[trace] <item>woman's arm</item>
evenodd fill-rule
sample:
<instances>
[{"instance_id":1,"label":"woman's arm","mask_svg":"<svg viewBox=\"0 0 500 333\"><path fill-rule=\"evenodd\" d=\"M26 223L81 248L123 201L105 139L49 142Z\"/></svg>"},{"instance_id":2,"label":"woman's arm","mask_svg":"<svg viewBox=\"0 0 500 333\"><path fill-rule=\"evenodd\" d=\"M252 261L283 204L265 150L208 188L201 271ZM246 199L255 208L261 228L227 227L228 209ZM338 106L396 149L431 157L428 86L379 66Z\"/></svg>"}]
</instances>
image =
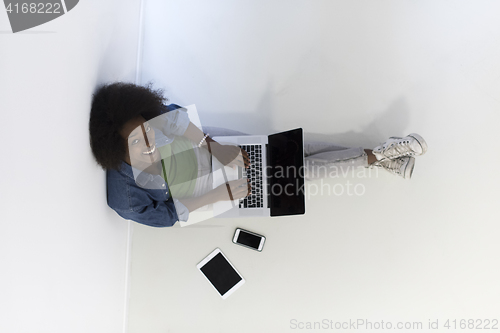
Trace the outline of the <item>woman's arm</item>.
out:
<instances>
[{"instance_id":1,"label":"woman's arm","mask_svg":"<svg viewBox=\"0 0 500 333\"><path fill-rule=\"evenodd\" d=\"M201 131L198 127L191 122L190 122L186 130L183 135L183 136L191 141L196 144L199 144L205 135L205 133ZM210 152L211 152L211 148L212 146L218 143L216 141L207 136L206 140L205 141L202 146Z\"/></svg>"},{"instance_id":2,"label":"woman's arm","mask_svg":"<svg viewBox=\"0 0 500 333\"><path fill-rule=\"evenodd\" d=\"M198 197L190 198L178 199L188 210L190 212L195 210L206 205L220 201L240 199L245 197L250 194L251 188L249 181L245 178L241 178L241 179L230 181L227 183L221 185L209 192L203 195Z\"/></svg>"},{"instance_id":3,"label":"woman's arm","mask_svg":"<svg viewBox=\"0 0 500 333\"><path fill-rule=\"evenodd\" d=\"M249 167L249 159L248 155L245 151L234 145L222 145L217 142L208 136L207 136L202 145L202 147L206 149L222 163L226 166L232 162L236 165L243 167ZM183 135L185 137L191 141L195 144L198 145L205 135L197 126L190 122L186 130ZM242 154L242 158L237 161L238 154Z\"/></svg>"}]
</instances>

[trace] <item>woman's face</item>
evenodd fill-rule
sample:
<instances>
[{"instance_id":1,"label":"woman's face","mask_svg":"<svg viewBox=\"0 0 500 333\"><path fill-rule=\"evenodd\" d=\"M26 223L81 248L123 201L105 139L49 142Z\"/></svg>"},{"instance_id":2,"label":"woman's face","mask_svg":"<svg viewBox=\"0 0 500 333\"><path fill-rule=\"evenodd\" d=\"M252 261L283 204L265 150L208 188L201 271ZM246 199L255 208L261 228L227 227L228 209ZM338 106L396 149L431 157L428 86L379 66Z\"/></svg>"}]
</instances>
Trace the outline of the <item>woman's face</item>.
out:
<instances>
[{"instance_id":1,"label":"woman's face","mask_svg":"<svg viewBox=\"0 0 500 333\"><path fill-rule=\"evenodd\" d=\"M151 128L149 124L142 116L126 123L121 134L127 139L127 151L128 162L126 159L126 162L138 169L143 170L149 166L160 160L160 154L155 144L155 134L153 128Z\"/></svg>"}]
</instances>

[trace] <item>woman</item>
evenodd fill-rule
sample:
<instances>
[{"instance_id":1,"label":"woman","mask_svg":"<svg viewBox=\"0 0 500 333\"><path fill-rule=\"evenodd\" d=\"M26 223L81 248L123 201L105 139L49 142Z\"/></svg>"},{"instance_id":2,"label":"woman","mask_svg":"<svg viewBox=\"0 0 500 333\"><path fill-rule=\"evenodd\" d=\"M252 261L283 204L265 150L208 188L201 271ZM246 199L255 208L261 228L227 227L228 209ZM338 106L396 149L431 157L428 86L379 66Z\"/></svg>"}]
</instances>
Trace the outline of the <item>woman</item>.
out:
<instances>
[{"instance_id":1,"label":"woman","mask_svg":"<svg viewBox=\"0 0 500 333\"><path fill-rule=\"evenodd\" d=\"M249 166L248 154L236 146L224 145L215 142L209 135L213 136L246 135L240 132L214 127L203 127L203 132L190 122L186 112L174 104L166 106L162 90L153 90L150 83L144 87L128 83L117 82L100 86L93 95L89 125L91 150L97 162L106 172L108 205L122 217L153 227L172 226L177 221L187 221L190 212L216 201L244 198L251 193L251 186L243 179L231 181L214 189L211 188L211 156L216 157L223 165L245 167ZM328 176L327 168L348 166L379 167L407 179L411 178L415 157L426 153L427 146L423 138L415 133L403 138L392 137L382 145L373 149L349 148L322 142L304 142L304 153L306 162L305 176L307 180Z\"/></svg>"}]
</instances>

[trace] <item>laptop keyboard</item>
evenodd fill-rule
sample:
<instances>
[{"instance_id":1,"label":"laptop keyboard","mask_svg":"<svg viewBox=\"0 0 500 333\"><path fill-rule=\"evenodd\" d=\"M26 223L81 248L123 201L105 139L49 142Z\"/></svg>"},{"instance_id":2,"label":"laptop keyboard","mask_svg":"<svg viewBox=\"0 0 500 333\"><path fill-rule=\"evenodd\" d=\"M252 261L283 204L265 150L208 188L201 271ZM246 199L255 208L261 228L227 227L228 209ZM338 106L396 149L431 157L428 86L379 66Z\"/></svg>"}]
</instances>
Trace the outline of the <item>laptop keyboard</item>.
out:
<instances>
[{"instance_id":1,"label":"laptop keyboard","mask_svg":"<svg viewBox=\"0 0 500 333\"><path fill-rule=\"evenodd\" d=\"M248 169L243 168L243 172L242 176L245 177L251 181L251 189L252 194L244 198L239 200L239 208L263 208L263 193L262 189L263 185L262 180L262 145L240 145L241 148L245 150L248 154L250 161L250 168Z\"/></svg>"}]
</instances>

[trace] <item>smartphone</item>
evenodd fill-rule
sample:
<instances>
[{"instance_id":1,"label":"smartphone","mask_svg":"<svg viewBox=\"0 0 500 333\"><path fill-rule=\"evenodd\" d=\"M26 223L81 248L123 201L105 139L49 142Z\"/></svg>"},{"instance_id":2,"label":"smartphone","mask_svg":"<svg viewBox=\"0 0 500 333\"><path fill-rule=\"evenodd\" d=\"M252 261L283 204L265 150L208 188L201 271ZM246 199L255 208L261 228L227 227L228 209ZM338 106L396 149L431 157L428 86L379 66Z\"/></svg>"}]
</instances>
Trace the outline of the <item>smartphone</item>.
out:
<instances>
[{"instance_id":1,"label":"smartphone","mask_svg":"<svg viewBox=\"0 0 500 333\"><path fill-rule=\"evenodd\" d=\"M265 238L264 236L239 228L237 228L234 235L233 239L233 243L246 247L259 251L262 251L263 245L264 247Z\"/></svg>"}]
</instances>

